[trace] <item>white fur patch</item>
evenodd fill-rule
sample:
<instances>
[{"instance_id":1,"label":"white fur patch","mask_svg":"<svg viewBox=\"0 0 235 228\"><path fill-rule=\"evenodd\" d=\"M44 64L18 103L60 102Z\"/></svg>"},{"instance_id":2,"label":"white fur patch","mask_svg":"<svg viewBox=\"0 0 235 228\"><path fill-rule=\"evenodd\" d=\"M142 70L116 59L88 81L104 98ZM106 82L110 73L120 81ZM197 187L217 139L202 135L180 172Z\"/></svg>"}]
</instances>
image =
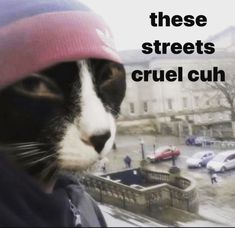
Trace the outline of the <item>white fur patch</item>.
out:
<instances>
[{"instance_id":1,"label":"white fur patch","mask_svg":"<svg viewBox=\"0 0 235 228\"><path fill-rule=\"evenodd\" d=\"M114 142L115 135L116 131L116 127L114 118L111 113L109 113L106 111L102 102L95 92L91 74L85 61L79 61L81 71L80 73L81 89L80 94L78 94L81 110L80 115L76 117L73 124L69 124L66 129L64 136L60 144L59 155L59 163L62 168L70 169L74 169L78 170L85 169L95 162L101 157L108 153L111 149ZM109 131L112 134L105 144L103 149L99 155L94 148L89 142L90 136L100 135L105 133Z\"/></svg>"}]
</instances>

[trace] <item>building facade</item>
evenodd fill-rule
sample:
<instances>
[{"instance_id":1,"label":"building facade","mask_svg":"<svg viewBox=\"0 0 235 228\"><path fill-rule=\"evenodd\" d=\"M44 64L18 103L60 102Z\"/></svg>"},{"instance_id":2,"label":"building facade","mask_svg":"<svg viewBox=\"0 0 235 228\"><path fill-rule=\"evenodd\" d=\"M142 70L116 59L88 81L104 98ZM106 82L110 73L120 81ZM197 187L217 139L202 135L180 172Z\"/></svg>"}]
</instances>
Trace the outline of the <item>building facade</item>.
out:
<instances>
[{"instance_id":1,"label":"building facade","mask_svg":"<svg viewBox=\"0 0 235 228\"><path fill-rule=\"evenodd\" d=\"M235 28L231 27L226 30L209 39L215 43L216 51L213 55L158 55L160 56L152 55L148 56L141 53L141 50L134 50L121 52L124 62L127 75L127 90L125 99L122 105L121 119L128 120L146 118L155 118L156 122L159 126L159 131L162 131L161 126L170 126L171 130L175 128L175 134L182 134L180 128L184 128L184 124L188 130L187 134L192 134L193 130L190 128L203 130L203 134L207 134L221 136L226 133L221 130L227 131L226 135L231 135L231 129L229 129L231 124L231 116L228 108L229 106L225 97L220 91L213 88L213 83L203 82L202 81L194 82L189 81L187 76L189 71L194 69L198 71L203 70L205 74L208 74L208 70L212 70L215 66L224 71L227 77L235 77L235 48ZM183 68L183 80L171 82L167 81L156 82L152 80L151 75L149 75L149 81L134 82L131 75L134 70L156 70L158 73L161 69L165 71L172 70L177 71L179 66ZM216 129L217 132L212 133ZM210 129L213 125L213 130Z\"/></svg>"}]
</instances>

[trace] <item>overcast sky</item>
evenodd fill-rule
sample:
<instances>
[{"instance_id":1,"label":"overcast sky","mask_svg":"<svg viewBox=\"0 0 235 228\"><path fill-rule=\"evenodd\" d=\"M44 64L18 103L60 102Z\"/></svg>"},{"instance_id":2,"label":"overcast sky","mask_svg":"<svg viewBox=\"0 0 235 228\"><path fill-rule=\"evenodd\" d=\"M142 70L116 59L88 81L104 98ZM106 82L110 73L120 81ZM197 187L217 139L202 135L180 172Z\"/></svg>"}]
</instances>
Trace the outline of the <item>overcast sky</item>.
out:
<instances>
[{"instance_id":1,"label":"overcast sky","mask_svg":"<svg viewBox=\"0 0 235 228\"><path fill-rule=\"evenodd\" d=\"M235 2L234 0L81 0L87 5L101 15L109 25L114 35L116 46L118 50L133 49L137 49L141 48L142 43L147 41L152 42L157 39L163 41L179 42L196 41L197 39L204 40L210 36L215 34L232 25L235 25L235 10L234 6ZM202 14L206 16L208 21L207 25L204 27L199 27L195 26L191 27L151 27L149 16L151 12L156 12L163 11L164 13L172 16L177 14L183 16L189 14L196 16Z\"/></svg>"}]
</instances>

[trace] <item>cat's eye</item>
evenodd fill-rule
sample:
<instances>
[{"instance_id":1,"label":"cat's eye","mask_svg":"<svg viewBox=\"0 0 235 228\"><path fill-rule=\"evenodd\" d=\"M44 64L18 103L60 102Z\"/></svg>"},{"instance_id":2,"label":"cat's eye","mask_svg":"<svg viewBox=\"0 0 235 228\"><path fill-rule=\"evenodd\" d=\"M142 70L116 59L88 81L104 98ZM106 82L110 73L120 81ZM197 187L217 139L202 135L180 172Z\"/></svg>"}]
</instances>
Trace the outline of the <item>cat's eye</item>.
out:
<instances>
[{"instance_id":1,"label":"cat's eye","mask_svg":"<svg viewBox=\"0 0 235 228\"><path fill-rule=\"evenodd\" d=\"M102 73L99 75L98 88L99 94L105 104L109 106L114 113L112 113L116 115L119 111L120 105L125 95L126 84L125 79L125 73L124 69L121 64L112 63L108 63L105 67L100 73Z\"/></svg>"},{"instance_id":2,"label":"cat's eye","mask_svg":"<svg viewBox=\"0 0 235 228\"><path fill-rule=\"evenodd\" d=\"M45 76L37 74L34 74L19 82L13 86L13 90L22 95L33 98L39 98L44 99L42 98L53 99L63 99L62 93L61 92L55 81Z\"/></svg>"}]
</instances>

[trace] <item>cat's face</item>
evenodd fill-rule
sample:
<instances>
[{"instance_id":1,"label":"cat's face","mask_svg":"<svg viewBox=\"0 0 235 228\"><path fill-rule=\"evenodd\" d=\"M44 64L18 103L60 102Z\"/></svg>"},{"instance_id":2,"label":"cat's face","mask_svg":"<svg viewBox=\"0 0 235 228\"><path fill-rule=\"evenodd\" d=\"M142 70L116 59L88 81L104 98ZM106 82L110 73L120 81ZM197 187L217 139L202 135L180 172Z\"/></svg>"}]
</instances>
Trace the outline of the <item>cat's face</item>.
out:
<instances>
[{"instance_id":1,"label":"cat's face","mask_svg":"<svg viewBox=\"0 0 235 228\"><path fill-rule=\"evenodd\" d=\"M114 142L115 132L116 131L115 120L119 112L121 103L125 94L125 74L123 66L119 64L104 60L93 60L83 60L76 62L62 63L41 72L34 74L22 81L0 92L0 145L8 151L14 159L32 174L42 178L47 178L52 175L58 169L82 170L87 168L111 149Z\"/></svg>"}]
</instances>

